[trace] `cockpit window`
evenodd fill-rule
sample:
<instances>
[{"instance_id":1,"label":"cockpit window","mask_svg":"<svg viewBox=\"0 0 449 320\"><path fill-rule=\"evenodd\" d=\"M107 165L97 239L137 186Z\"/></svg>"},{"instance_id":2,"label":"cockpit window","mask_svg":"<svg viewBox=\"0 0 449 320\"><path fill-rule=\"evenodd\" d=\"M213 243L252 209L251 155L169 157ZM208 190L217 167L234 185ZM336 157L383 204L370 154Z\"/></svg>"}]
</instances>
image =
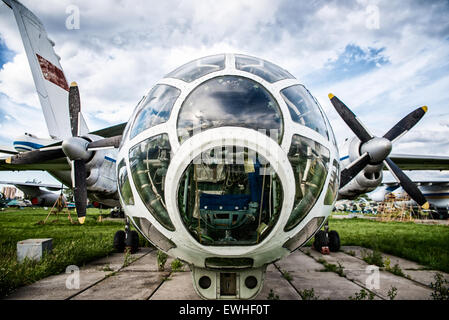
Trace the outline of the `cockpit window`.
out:
<instances>
[{"instance_id":1,"label":"cockpit window","mask_svg":"<svg viewBox=\"0 0 449 320\"><path fill-rule=\"evenodd\" d=\"M328 134L324 118L318 106L313 98L307 90L301 85L295 85L281 90L281 95L285 101L288 107L292 120L297 123L313 129L328 139Z\"/></svg>"},{"instance_id":2,"label":"cockpit window","mask_svg":"<svg viewBox=\"0 0 449 320\"><path fill-rule=\"evenodd\" d=\"M328 133L330 137L330 141L332 142L335 147L336 149L337 147L337 143L335 135L333 131L332 127L329 122L329 120L325 115L325 118L328 130Z\"/></svg>"},{"instance_id":3,"label":"cockpit window","mask_svg":"<svg viewBox=\"0 0 449 320\"><path fill-rule=\"evenodd\" d=\"M282 80L287 79L295 79L290 73L276 65L268 61L244 55L235 55L235 62L237 70L245 71L254 74L271 83Z\"/></svg>"},{"instance_id":4,"label":"cockpit window","mask_svg":"<svg viewBox=\"0 0 449 320\"><path fill-rule=\"evenodd\" d=\"M171 150L169 139L167 134L162 134L147 139L138 144L130 149L129 154L129 160L132 178L137 191L141 199L149 211L158 222L167 229L171 231L176 230L170 218L166 208L164 196L164 186L166 173L170 162Z\"/></svg>"},{"instance_id":5,"label":"cockpit window","mask_svg":"<svg viewBox=\"0 0 449 320\"><path fill-rule=\"evenodd\" d=\"M136 119L130 133L130 140L140 133L149 128L167 121L170 116L171 111L174 104L181 92L179 89L168 85L156 85L150 92L144 101L139 107L139 109L136 114Z\"/></svg>"},{"instance_id":6,"label":"cockpit window","mask_svg":"<svg viewBox=\"0 0 449 320\"><path fill-rule=\"evenodd\" d=\"M284 229L285 231L289 231L298 225L310 211L316 202L323 188L328 171L330 154L329 150L317 142L302 136L294 134L292 138L292 141L288 155L288 158L292 166L295 179L296 188L294 206L291 214Z\"/></svg>"},{"instance_id":7,"label":"cockpit window","mask_svg":"<svg viewBox=\"0 0 449 320\"><path fill-rule=\"evenodd\" d=\"M265 133L277 142L281 141L283 130L283 125L281 113L278 105L276 101L265 88L255 81L245 78L237 76L221 76L207 81L195 88L189 96L184 101L178 117L177 127L178 137L181 143L193 135L207 129L228 126L233 126L249 128Z\"/></svg>"},{"instance_id":8,"label":"cockpit window","mask_svg":"<svg viewBox=\"0 0 449 320\"><path fill-rule=\"evenodd\" d=\"M283 189L279 178L267 160L253 150L243 147L228 145L207 150L193 160L188 166L180 180L178 192L178 207L183 223L192 236L200 243L207 246L236 246L255 245L263 241L273 229L277 222L280 215L283 198Z\"/></svg>"},{"instance_id":9,"label":"cockpit window","mask_svg":"<svg viewBox=\"0 0 449 320\"><path fill-rule=\"evenodd\" d=\"M143 96L134 109L133 112L126 125L123 132L122 137L119 148L120 150L123 145L128 139L128 135L131 128L134 120L137 113L141 108L141 105L145 99L145 96Z\"/></svg>"},{"instance_id":10,"label":"cockpit window","mask_svg":"<svg viewBox=\"0 0 449 320\"><path fill-rule=\"evenodd\" d=\"M127 205L134 205L134 199L129 181L128 177L128 173L126 167L125 161L126 160L122 159L119 164L117 169L118 175L118 179L119 191L124 203Z\"/></svg>"},{"instance_id":11,"label":"cockpit window","mask_svg":"<svg viewBox=\"0 0 449 320\"><path fill-rule=\"evenodd\" d=\"M332 168L331 172L331 176L327 192L324 200L324 204L327 205L332 205L334 200L337 196L337 194L339 186L339 166L338 162L334 159Z\"/></svg>"},{"instance_id":12,"label":"cockpit window","mask_svg":"<svg viewBox=\"0 0 449 320\"><path fill-rule=\"evenodd\" d=\"M187 82L191 82L207 74L217 71L223 70L225 66L225 54L221 54L217 55L210 56L195 60L184 65L178 68L165 76L167 78L175 78Z\"/></svg>"}]
</instances>

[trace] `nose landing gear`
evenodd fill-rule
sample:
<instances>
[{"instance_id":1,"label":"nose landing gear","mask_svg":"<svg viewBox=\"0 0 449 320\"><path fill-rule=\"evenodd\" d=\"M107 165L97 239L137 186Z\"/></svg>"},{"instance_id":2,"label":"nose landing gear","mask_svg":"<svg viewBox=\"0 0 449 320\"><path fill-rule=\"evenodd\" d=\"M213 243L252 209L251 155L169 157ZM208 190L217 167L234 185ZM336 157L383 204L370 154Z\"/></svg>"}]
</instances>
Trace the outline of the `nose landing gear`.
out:
<instances>
[{"instance_id":1,"label":"nose landing gear","mask_svg":"<svg viewBox=\"0 0 449 320\"><path fill-rule=\"evenodd\" d=\"M124 253L125 249L130 251L130 253L134 253L138 251L139 243L139 238L138 233L134 230L130 230L130 225L128 216L126 219L125 231L121 230L117 231L115 235L113 244L116 251Z\"/></svg>"},{"instance_id":2,"label":"nose landing gear","mask_svg":"<svg viewBox=\"0 0 449 320\"><path fill-rule=\"evenodd\" d=\"M330 231L329 230L328 222L326 222L323 230L319 230L315 235L315 239L313 245L315 249L323 254L328 254L331 252L335 252L339 251L340 247L340 238L338 232L334 230Z\"/></svg>"}]
</instances>

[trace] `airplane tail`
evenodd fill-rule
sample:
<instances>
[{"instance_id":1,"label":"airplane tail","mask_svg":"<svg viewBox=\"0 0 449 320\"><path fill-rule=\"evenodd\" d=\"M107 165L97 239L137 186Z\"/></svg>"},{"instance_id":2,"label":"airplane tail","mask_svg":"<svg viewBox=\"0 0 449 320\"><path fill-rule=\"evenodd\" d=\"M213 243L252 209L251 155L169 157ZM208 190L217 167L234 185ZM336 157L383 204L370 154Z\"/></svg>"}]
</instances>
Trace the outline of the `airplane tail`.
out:
<instances>
[{"instance_id":1,"label":"airplane tail","mask_svg":"<svg viewBox=\"0 0 449 320\"><path fill-rule=\"evenodd\" d=\"M20 33L32 73L33 78L50 136L56 139L64 139L72 136L69 113L68 96L69 87L61 66L59 61L60 57L54 52L54 42L48 38L47 34L43 25L37 17L28 9L16 0L3 0L13 11ZM81 114L80 116L81 126L80 135L85 134L89 132L87 125Z\"/></svg>"}]
</instances>

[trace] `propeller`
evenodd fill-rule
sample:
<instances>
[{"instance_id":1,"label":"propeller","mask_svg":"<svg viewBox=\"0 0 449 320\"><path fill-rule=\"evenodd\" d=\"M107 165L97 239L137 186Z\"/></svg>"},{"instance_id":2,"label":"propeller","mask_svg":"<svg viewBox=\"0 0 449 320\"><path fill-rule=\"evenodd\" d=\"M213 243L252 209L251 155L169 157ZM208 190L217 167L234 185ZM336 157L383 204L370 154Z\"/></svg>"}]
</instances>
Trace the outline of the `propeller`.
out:
<instances>
[{"instance_id":1,"label":"propeller","mask_svg":"<svg viewBox=\"0 0 449 320\"><path fill-rule=\"evenodd\" d=\"M87 177L86 162L92 158L92 151L105 148L117 148L121 140L121 135L90 142L80 136L81 120L81 104L78 86L76 82L72 82L69 91L69 111L71 127L72 137L67 139L62 142L62 149L64 153L72 162L72 180L74 191L75 204L79 221L82 225L85 221L87 200L87 186L86 179Z\"/></svg>"},{"instance_id":2,"label":"propeller","mask_svg":"<svg viewBox=\"0 0 449 320\"><path fill-rule=\"evenodd\" d=\"M81 120L80 114L81 112L81 104L78 86L76 82L72 82L70 85L68 103L69 101L69 112L72 136L72 138L69 138L63 141L62 146L63 153L72 161L72 181L74 193L75 205L79 223L83 224L85 220L87 201L86 166L85 161L89 159L92 154L87 148L89 142L83 138L79 137Z\"/></svg>"},{"instance_id":3,"label":"propeller","mask_svg":"<svg viewBox=\"0 0 449 320\"><path fill-rule=\"evenodd\" d=\"M418 188L407 176L388 156L392 149L392 143L396 141L413 127L424 115L429 109L425 106L418 108L407 115L394 126L382 137L377 137L371 134L356 116L342 101L332 94L329 94L329 98L337 112L351 129L361 142L360 153L360 157L355 160L346 168L341 172L340 189L348 183L369 164L377 164L384 163L398 182L414 201L418 203L423 209L429 209L429 204L423 194Z\"/></svg>"},{"instance_id":4,"label":"propeller","mask_svg":"<svg viewBox=\"0 0 449 320\"><path fill-rule=\"evenodd\" d=\"M71 82L68 96L70 123L72 136L66 139L36 150L20 153L4 160L9 164L34 164L66 157L72 162L72 181L74 192L75 204L80 225L84 223L86 214L87 198L87 185L86 181L87 175L86 163L92 158L93 152L101 149L112 148L118 148L122 139L122 135L105 138L91 142L80 136L81 120L81 104L78 86L76 82Z\"/></svg>"},{"instance_id":5,"label":"propeller","mask_svg":"<svg viewBox=\"0 0 449 320\"><path fill-rule=\"evenodd\" d=\"M7 163L16 164L30 164L43 162L59 158L66 156L72 162L72 180L75 202L79 223L83 224L85 220L87 201L87 186L86 179L87 177L86 162L90 160L92 156L92 151L105 148L118 147L121 140L121 135L90 142L80 136L81 118L81 105L79 91L76 81L70 84L68 103L69 101L69 113L72 137L68 138L58 144L54 144L48 147L19 154L6 160Z\"/></svg>"}]
</instances>

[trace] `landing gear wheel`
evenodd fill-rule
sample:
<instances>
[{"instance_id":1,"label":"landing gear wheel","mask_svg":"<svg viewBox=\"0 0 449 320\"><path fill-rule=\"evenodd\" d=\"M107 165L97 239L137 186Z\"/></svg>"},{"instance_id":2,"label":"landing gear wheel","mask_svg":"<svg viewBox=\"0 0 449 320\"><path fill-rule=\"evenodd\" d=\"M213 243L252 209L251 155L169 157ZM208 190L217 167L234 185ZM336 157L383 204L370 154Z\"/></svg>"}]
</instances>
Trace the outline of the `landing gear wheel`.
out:
<instances>
[{"instance_id":1,"label":"landing gear wheel","mask_svg":"<svg viewBox=\"0 0 449 320\"><path fill-rule=\"evenodd\" d=\"M128 237L126 237L125 241L125 245L127 249L129 249L131 253L135 253L138 251L139 245L139 238L138 233L134 230L130 231L128 231Z\"/></svg>"},{"instance_id":2,"label":"landing gear wheel","mask_svg":"<svg viewBox=\"0 0 449 320\"><path fill-rule=\"evenodd\" d=\"M328 242L329 249L331 252L335 252L339 251L340 247L340 238L338 232L334 230L328 232Z\"/></svg>"},{"instance_id":3,"label":"landing gear wheel","mask_svg":"<svg viewBox=\"0 0 449 320\"><path fill-rule=\"evenodd\" d=\"M119 252L123 252L125 248L125 231L121 230L120 230L115 233L113 244L114 248Z\"/></svg>"},{"instance_id":4,"label":"landing gear wheel","mask_svg":"<svg viewBox=\"0 0 449 320\"><path fill-rule=\"evenodd\" d=\"M124 211L120 208L114 207L116 208L111 209L110 212L109 217L114 218L125 218L124 213Z\"/></svg>"},{"instance_id":5,"label":"landing gear wheel","mask_svg":"<svg viewBox=\"0 0 449 320\"><path fill-rule=\"evenodd\" d=\"M326 232L322 230L319 230L315 235L315 239L313 245L313 246L317 251L322 252L323 247L327 247L328 245L328 238Z\"/></svg>"}]
</instances>

